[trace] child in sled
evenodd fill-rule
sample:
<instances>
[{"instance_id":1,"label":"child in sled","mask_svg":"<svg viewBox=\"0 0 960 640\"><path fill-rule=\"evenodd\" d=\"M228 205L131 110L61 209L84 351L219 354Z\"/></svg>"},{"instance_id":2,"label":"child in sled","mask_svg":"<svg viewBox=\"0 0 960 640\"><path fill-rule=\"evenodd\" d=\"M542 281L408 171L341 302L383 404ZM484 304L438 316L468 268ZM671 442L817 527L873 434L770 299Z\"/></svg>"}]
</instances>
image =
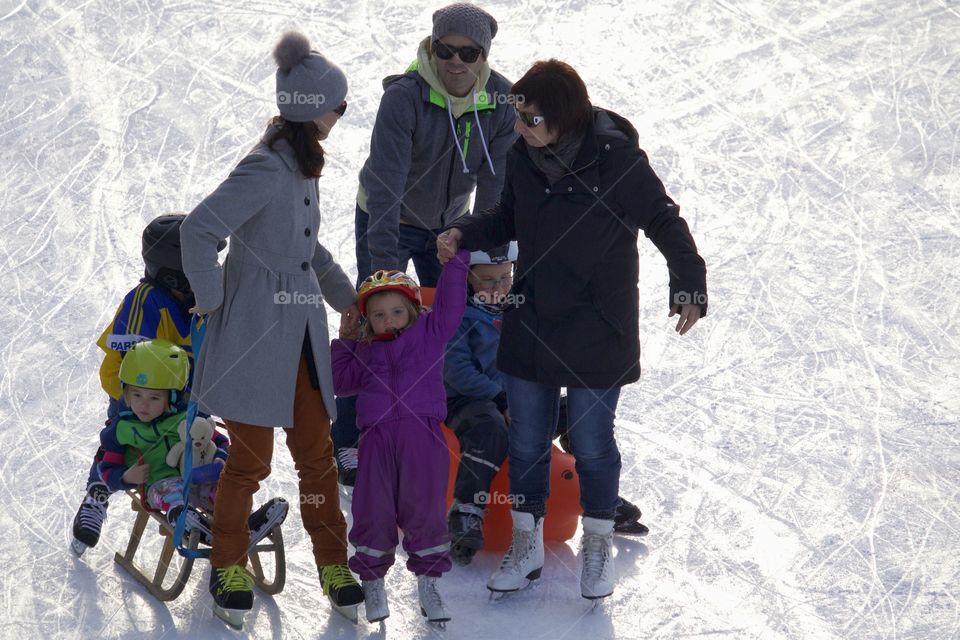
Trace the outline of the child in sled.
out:
<instances>
[{"instance_id":1,"label":"child in sled","mask_svg":"<svg viewBox=\"0 0 960 640\"><path fill-rule=\"evenodd\" d=\"M193 293L183 271L180 250L180 226L186 214L175 213L158 216L143 229L141 252L144 265L144 273L138 284L125 295L112 320L99 337L97 344L104 353L100 369L101 385L108 396L107 423L128 407L124 405L119 373L124 353L140 341L157 338L166 340L181 347L192 365L193 358L190 334L191 315L188 310L194 303ZM101 478L99 468L103 453L102 447L94 456L86 482L86 493L73 520L71 549L78 555L99 542L112 491ZM226 436L216 431L213 442L217 447L226 448Z\"/></svg>"},{"instance_id":2,"label":"child in sled","mask_svg":"<svg viewBox=\"0 0 960 640\"><path fill-rule=\"evenodd\" d=\"M188 417L181 397L189 376L190 366L186 352L169 341L156 339L136 343L123 357L118 374L122 390L123 407L100 433L103 458L99 465L100 478L110 491L128 490L142 486L147 504L154 509L165 512L169 523L174 526L185 506L183 498L183 479L179 467L168 464L169 453L181 440L180 425ZM250 527L261 539L284 519L288 505L282 498L274 498L251 515ZM212 539L210 523L202 511L192 506L187 509L186 532L198 531L202 542L209 545ZM217 484L215 480L191 486L190 498L208 512L212 512ZM229 443L221 437L212 461L222 465L226 459Z\"/></svg>"},{"instance_id":3,"label":"child in sled","mask_svg":"<svg viewBox=\"0 0 960 640\"><path fill-rule=\"evenodd\" d=\"M442 375L444 347L459 325L465 308L468 253L463 250L442 269L432 310L422 311L419 286L406 273L380 270L361 283L357 303L364 320L360 336L343 335L331 345L335 392L340 396L357 395L357 423L360 430L356 487L352 497L353 525L348 538L357 551L348 564L362 579L367 619L373 623L389 616L383 576L394 562L398 526L404 532L403 545L408 555L407 568L417 575L420 609L430 622L443 623L450 618L437 588L437 579L451 567L445 521L445 505L449 454L440 428L447 411Z\"/></svg>"}]
</instances>

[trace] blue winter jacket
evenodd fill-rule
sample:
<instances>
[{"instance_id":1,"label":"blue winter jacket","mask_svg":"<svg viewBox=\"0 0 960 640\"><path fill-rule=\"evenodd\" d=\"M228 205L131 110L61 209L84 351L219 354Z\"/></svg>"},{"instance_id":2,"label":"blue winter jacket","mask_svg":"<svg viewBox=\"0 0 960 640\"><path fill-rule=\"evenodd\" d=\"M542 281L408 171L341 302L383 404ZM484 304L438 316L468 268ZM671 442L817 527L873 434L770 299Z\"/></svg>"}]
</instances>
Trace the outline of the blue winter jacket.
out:
<instances>
[{"instance_id":1,"label":"blue winter jacket","mask_svg":"<svg viewBox=\"0 0 960 640\"><path fill-rule=\"evenodd\" d=\"M500 336L500 326L502 314L490 312L472 304L468 304L462 320L454 336L447 344L444 365L444 382L450 411L469 399L490 399L500 404L506 402L503 375L497 368L496 360Z\"/></svg>"}]
</instances>

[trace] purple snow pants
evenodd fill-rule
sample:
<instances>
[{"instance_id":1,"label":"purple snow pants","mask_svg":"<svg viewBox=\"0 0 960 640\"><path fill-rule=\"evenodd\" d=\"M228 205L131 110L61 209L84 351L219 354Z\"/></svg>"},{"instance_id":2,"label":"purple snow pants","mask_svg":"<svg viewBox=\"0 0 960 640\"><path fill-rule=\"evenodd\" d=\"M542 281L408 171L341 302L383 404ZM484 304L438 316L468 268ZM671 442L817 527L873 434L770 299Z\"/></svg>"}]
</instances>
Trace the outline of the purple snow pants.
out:
<instances>
[{"instance_id":1,"label":"purple snow pants","mask_svg":"<svg viewBox=\"0 0 960 640\"><path fill-rule=\"evenodd\" d=\"M399 528L404 532L403 548L408 555L407 568L415 574L438 577L451 568L446 521L446 496L450 459L444 438L437 420L410 417L392 421L384 421L361 431L358 449L357 477L352 502L353 525L348 539L357 551L349 560L349 566L363 581L382 578L393 563Z\"/></svg>"}]
</instances>

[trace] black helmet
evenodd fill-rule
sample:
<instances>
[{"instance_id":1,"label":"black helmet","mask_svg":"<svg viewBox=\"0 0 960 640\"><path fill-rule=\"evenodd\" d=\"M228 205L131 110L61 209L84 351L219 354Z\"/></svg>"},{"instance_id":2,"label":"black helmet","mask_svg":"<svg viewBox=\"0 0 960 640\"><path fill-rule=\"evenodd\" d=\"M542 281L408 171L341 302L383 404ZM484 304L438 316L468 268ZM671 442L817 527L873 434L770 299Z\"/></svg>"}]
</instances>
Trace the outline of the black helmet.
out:
<instances>
[{"instance_id":1,"label":"black helmet","mask_svg":"<svg viewBox=\"0 0 960 640\"><path fill-rule=\"evenodd\" d=\"M145 227L142 236L142 257L144 261L146 275L161 285L185 293L191 293L189 282L183 272L180 237L180 227L187 215L182 213L175 213L158 216ZM216 250L221 251L226 247L226 242L221 239Z\"/></svg>"}]
</instances>

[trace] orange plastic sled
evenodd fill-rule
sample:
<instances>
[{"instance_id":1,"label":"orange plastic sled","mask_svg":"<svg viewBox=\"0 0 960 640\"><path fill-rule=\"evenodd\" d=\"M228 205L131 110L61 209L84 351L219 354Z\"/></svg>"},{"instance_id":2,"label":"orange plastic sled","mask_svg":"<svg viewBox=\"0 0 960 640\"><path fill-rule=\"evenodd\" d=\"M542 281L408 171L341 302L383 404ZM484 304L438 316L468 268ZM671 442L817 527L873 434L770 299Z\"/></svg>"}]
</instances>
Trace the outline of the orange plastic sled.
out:
<instances>
[{"instance_id":1,"label":"orange plastic sled","mask_svg":"<svg viewBox=\"0 0 960 640\"><path fill-rule=\"evenodd\" d=\"M544 541L565 541L571 538L576 531L581 510L579 502L579 481L574 466L574 457L553 445L550 469L550 495L547 502L544 524ZM512 523L509 500L508 462L505 461L491 485L484 525L484 549L491 551L502 551L507 549L511 543ZM442 430L451 454L447 501L448 510L453 500L453 492L460 455L459 443L452 430L444 426Z\"/></svg>"},{"instance_id":2,"label":"orange plastic sled","mask_svg":"<svg viewBox=\"0 0 960 640\"><path fill-rule=\"evenodd\" d=\"M550 469L550 495L547 502L544 524L544 541L566 541L575 534L581 510L579 499L579 480L576 473L574 457L553 445ZM492 482L484 525L484 549L490 551L504 551L510 546L512 531L512 519L510 514L508 466L506 460ZM451 454L447 496L447 509L452 504L455 481L460 458L459 443L453 431L444 425L442 430ZM435 288L420 287L423 306L430 306L434 300Z\"/></svg>"}]
</instances>

